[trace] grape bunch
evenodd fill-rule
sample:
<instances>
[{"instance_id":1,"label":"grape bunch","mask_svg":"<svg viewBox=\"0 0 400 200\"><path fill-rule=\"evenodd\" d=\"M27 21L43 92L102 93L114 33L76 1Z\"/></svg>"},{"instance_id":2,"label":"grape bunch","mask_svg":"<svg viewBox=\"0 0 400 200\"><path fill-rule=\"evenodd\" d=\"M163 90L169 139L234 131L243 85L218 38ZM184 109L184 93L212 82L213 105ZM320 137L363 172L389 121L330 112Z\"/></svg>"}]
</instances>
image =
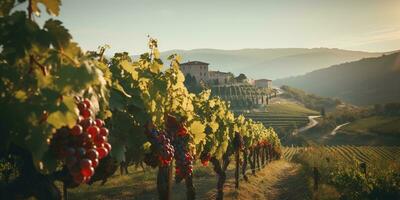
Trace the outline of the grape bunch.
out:
<instances>
[{"instance_id":1,"label":"grape bunch","mask_svg":"<svg viewBox=\"0 0 400 200\"><path fill-rule=\"evenodd\" d=\"M187 177L192 175L193 169L193 157L190 153L188 149L189 137L187 129L183 126L181 126L176 132L175 139L173 142L175 149L175 157L176 163L175 170L175 178L176 182L180 182L182 179L187 178Z\"/></svg>"},{"instance_id":2,"label":"grape bunch","mask_svg":"<svg viewBox=\"0 0 400 200\"><path fill-rule=\"evenodd\" d=\"M171 143L171 141L168 137L165 132L160 132L154 129L148 133L148 134L150 142L152 145L152 153L148 155L147 156L146 161L145 159L147 165L154 166L168 166L171 162L173 158L174 154L174 149ZM157 158L157 161L153 158ZM159 162L157 163L154 162Z\"/></svg>"},{"instance_id":3,"label":"grape bunch","mask_svg":"<svg viewBox=\"0 0 400 200\"><path fill-rule=\"evenodd\" d=\"M106 157L111 150L111 146L108 142L109 131L104 125L104 121L100 119L93 120L92 103L87 99L82 99L77 96L77 104L79 111L79 116L76 126L75 124L72 128L64 127L57 130L50 142L50 148L59 159L63 160L75 184L79 184L84 182L88 182L93 175L96 168L102 158Z\"/></svg>"},{"instance_id":4,"label":"grape bunch","mask_svg":"<svg viewBox=\"0 0 400 200\"><path fill-rule=\"evenodd\" d=\"M203 166L208 166L209 160L210 162L211 157L210 153L203 151L200 156L201 162Z\"/></svg>"}]
</instances>

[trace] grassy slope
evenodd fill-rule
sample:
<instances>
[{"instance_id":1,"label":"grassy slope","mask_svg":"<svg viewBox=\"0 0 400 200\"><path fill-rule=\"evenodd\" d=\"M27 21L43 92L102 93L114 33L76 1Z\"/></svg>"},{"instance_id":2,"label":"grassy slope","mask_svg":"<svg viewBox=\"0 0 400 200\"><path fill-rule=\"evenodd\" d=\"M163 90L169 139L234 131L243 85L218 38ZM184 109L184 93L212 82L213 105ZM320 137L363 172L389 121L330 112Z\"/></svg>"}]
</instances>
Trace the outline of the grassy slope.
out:
<instances>
[{"instance_id":1,"label":"grassy slope","mask_svg":"<svg viewBox=\"0 0 400 200\"><path fill-rule=\"evenodd\" d=\"M374 117L370 117L357 120L354 122L342 128L342 131L358 133L363 133L372 132L382 134L388 134L392 135L393 134L400 134L400 117L396 117L376 116L372 116Z\"/></svg>"},{"instance_id":2,"label":"grassy slope","mask_svg":"<svg viewBox=\"0 0 400 200\"><path fill-rule=\"evenodd\" d=\"M316 111L311 110L299 104L290 102L281 102L279 103L271 104L267 106L267 112L268 112L272 115L300 115L304 116L311 115L316 115L320 114Z\"/></svg>"},{"instance_id":3,"label":"grassy slope","mask_svg":"<svg viewBox=\"0 0 400 200\"><path fill-rule=\"evenodd\" d=\"M400 98L400 81L399 77L400 73L400 65L398 61L400 53L395 53L390 55L384 56L377 58L368 58L353 62L345 63L318 70L299 76L274 81L274 85L287 85L299 88L307 92L327 97L337 97L345 101L358 105L367 105L379 103L397 102Z\"/></svg>"},{"instance_id":4,"label":"grassy slope","mask_svg":"<svg viewBox=\"0 0 400 200\"><path fill-rule=\"evenodd\" d=\"M248 174L249 180L249 182L245 182L241 177L239 190L235 190L233 161L227 171L227 179L224 191L225 195L224 199L286 199L289 197L296 197L296 199L308 199L310 192L306 186L302 184L305 180L304 175L300 174L300 165L295 164L282 160L272 162L256 173L256 176ZM94 199L98 200L107 199L158 199L156 187L156 170L149 169L145 172L130 167L131 174L122 176L117 174L111 177L107 183L101 186L98 182L91 186L83 185L75 189L69 190L69 196L71 200L78 199ZM205 167L198 165L194 167L194 182L196 190L196 199L215 199L217 178L212 170L211 166ZM173 199L181 200L185 199L186 188L184 183L173 184ZM249 167L247 172L250 173Z\"/></svg>"},{"instance_id":5,"label":"grassy slope","mask_svg":"<svg viewBox=\"0 0 400 200\"><path fill-rule=\"evenodd\" d=\"M400 143L400 117L386 117L374 116L357 120L343 127L337 131L336 135L330 135L330 134L334 127L330 128L325 128L317 127L322 125L320 125L302 134L298 137L292 139L294 140L290 141L296 145L302 145L310 143L314 143L324 145L349 145L362 146L366 145L379 146L398 146ZM319 118L318 121L322 122Z\"/></svg>"},{"instance_id":6,"label":"grassy slope","mask_svg":"<svg viewBox=\"0 0 400 200\"><path fill-rule=\"evenodd\" d=\"M317 166L320 171L322 181L321 182L321 186L317 192L314 191L314 199L326 200L339 199L339 192L327 181L330 173L332 172L333 166L337 165L348 168L356 166L361 162L367 163L369 173L376 174L385 171L396 169L396 167L400 161L398 156L400 151L400 147L369 147L371 146L356 147L352 145L344 145L342 146L315 146L311 148L309 147L289 147L283 148L283 159L293 162L298 162L303 164L303 168L311 179L311 175L313 170L312 167ZM310 180L308 185L312 187L312 181Z\"/></svg>"},{"instance_id":7,"label":"grassy slope","mask_svg":"<svg viewBox=\"0 0 400 200\"><path fill-rule=\"evenodd\" d=\"M84 185L74 189L69 190L69 196L71 200L86 199L90 200L117 199L158 199L156 185L156 180L157 170L147 167L144 172L140 169L136 169L133 167L129 167L130 174L126 175L119 175L119 170L111 177L105 185L101 186L99 181L90 186ZM194 182L199 199L206 199L210 195L209 192L215 188L217 181L211 166L204 167L199 164L194 167L194 176L195 174ZM184 181L183 183L173 185L173 191L174 199L185 199L186 191ZM229 176L233 177L233 164L228 170Z\"/></svg>"}]
</instances>

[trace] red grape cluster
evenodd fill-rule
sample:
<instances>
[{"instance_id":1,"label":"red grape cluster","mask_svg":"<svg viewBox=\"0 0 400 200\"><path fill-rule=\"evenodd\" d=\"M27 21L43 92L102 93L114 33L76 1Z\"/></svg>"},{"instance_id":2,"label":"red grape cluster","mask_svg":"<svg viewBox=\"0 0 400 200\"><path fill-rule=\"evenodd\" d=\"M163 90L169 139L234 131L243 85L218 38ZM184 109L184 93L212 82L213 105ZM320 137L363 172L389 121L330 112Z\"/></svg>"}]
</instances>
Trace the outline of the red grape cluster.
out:
<instances>
[{"instance_id":1,"label":"red grape cluster","mask_svg":"<svg viewBox=\"0 0 400 200\"><path fill-rule=\"evenodd\" d=\"M211 157L210 153L202 152L200 156L201 162L203 166L208 166L209 161L211 158Z\"/></svg>"},{"instance_id":2,"label":"red grape cluster","mask_svg":"<svg viewBox=\"0 0 400 200\"><path fill-rule=\"evenodd\" d=\"M193 169L193 157L190 153L187 146L189 142L189 137L187 129L183 126L180 126L176 133L175 138L173 142L175 149L175 157L176 163L175 170L175 178L176 182L180 182L182 179L187 178L187 177L192 175Z\"/></svg>"},{"instance_id":3,"label":"red grape cluster","mask_svg":"<svg viewBox=\"0 0 400 200\"><path fill-rule=\"evenodd\" d=\"M171 143L171 141L167 136L165 132L160 132L154 129L153 130L149 132L149 138L152 145L153 150L151 155L149 156L156 156L159 162L158 164L161 166L168 166L171 162L174 155L174 149ZM149 165L154 166L154 163Z\"/></svg>"},{"instance_id":4,"label":"red grape cluster","mask_svg":"<svg viewBox=\"0 0 400 200\"><path fill-rule=\"evenodd\" d=\"M76 98L80 114L77 124L71 128L65 127L57 130L50 142L50 147L56 154L59 158L63 159L75 183L78 184L89 181L101 159L108 155L111 150L111 146L108 142L108 137L109 133L108 129L104 127L104 121L97 119L93 120L93 115L91 102L87 99Z\"/></svg>"},{"instance_id":5,"label":"red grape cluster","mask_svg":"<svg viewBox=\"0 0 400 200\"><path fill-rule=\"evenodd\" d=\"M266 147L268 145L268 141L266 140L261 140L263 141L259 141L258 144L260 147Z\"/></svg>"}]
</instances>

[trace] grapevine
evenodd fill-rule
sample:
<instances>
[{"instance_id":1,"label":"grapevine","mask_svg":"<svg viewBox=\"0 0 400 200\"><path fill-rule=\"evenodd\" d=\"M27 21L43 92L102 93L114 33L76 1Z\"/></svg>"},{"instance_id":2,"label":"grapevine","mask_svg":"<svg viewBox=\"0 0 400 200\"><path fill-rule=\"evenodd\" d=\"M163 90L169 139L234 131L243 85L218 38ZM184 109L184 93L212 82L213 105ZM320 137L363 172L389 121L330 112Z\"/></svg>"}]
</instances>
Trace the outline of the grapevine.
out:
<instances>
[{"instance_id":1,"label":"grapevine","mask_svg":"<svg viewBox=\"0 0 400 200\"><path fill-rule=\"evenodd\" d=\"M149 52L143 54L137 59L132 59L128 52L117 53L109 59L104 54L109 45L101 46L98 51L85 52L79 47L61 21L51 18L44 21L43 26L36 23L31 13L41 14L37 4L42 4L50 15L59 15L61 1L12 0L0 5L0 45L2 49L0 53L0 79L1 99L0 128L3 138L0 142L0 161L13 157L23 161L21 165L15 165L17 177L0 190L10 192L0 195L3 199L14 199L20 196L29 197L34 196L40 199L60 199L60 194L53 180L62 180L67 187L78 186L83 183L90 183L102 179L104 183L115 171L118 165L123 162L134 164L145 163L159 170L158 182L159 198L171 198L168 170L173 168L175 158L175 182L185 180L187 188L187 199L195 199L195 191L193 181L193 165L199 158L203 165L213 164L219 179L219 192L223 185L230 156L238 149L235 138L243 138L243 145L239 149L246 151L255 146L263 146L262 141L268 141L270 151L278 158L280 145L279 139L274 131L241 116L236 116L231 112L229 103L217 97L210 97L210 90L205 90L198 95L190 94L184 84L184 76L180 69L180 57L175 54L169 57L170 65L166 67L160 57L157 40L149 38ZM25 182L34 182L43 183L44 187L33 185L26 187L20 186ZM12 8L22 3L27 3L27 11ZM54 196L45 196L54 190Z\"/></svg>"},{"instance_id":2,"label":"grapevine","mask_svg":"<svg viewBox=\"0 0 400 200\"><path fill-rule=\"evenodd\" d=\"M188 148L189 140L188 130L182 125L180 125L180 126L176 133L176 136L173 143L175 148L175 158L176 162L175 173L176 174L175 178L176 182L180 182L181 180L186 178L192 175L193 169L193 157L190 152Z\"/></svg>"},{"instance_id":3,"label":"grapevine","mask_svg":"<svg viewBox=\"0 0 400 200\"><path fill-rule=\"evenodd\" d=\"M91 109L92 105L90 100L77 97L77 106L79 109L79 116L76 124L72 128L64 127L57 130L50 142L50 149L56 154L59 159L63 160L67 167L71 176L72 176L76 185L84 182L88 182L95 172L95 169L98 165L100 160L107 156L111 150L111 146L108 142L108 129L104 127L104 121L100 119L94 119L93 113Z\"/></svg>"},{"instance_id":4,"label":"grapevine","mask_svg":"<svg viewBox=\"0 0 400 200\"><path fill-rule=\"evenodd\" d=\"M154 129L150 131L149 130L148 135L152 147L152 151L148 156L153 158L150 158L149 157L149 161L147 164L154 167L157 166L168 166L171 162L173 158L174 154L174 149L171 143L171 140L165 132L160 132ZM151 162L155 159L154 158L157 158L157 163Z\"/></svg>"}]
</instances>

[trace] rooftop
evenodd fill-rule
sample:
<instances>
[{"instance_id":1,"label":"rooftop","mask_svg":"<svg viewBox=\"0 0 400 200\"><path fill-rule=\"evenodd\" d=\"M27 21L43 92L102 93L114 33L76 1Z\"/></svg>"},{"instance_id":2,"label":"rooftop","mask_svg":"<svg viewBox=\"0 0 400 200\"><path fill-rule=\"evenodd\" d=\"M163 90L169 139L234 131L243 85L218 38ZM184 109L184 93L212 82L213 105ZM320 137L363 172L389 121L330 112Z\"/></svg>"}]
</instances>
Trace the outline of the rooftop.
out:
<instances>
[{"instance_id":1,"label":"rooftop","mask_svg":"<svg viewBox=\"0 0 400 200\"><path fill-rule=\"evenodd\" d=\"M182 65L209 65L209 63L207 63L199 61L190 61L188 62L179 64Z\"/></svg>"},{"instance_id":2,"label":"rooftop","mask_svg":"<svg viewBox=\"0 0 400 200\"><path fill-rule=\"evenodd\" d=\"M265 79L258 79L256 80L254 81L271 81L273 80Z\"/></svg>"},{"instance_id":3,"label":"rooftop","mask_svg":"<svg viewBox=\"0 0 400 200\"><path fill-rule=\"evenodd\" d=\"M214 71L209 71L209 73L222 74L231 74L228 72Z\"/></svg>"}]
</instances>

